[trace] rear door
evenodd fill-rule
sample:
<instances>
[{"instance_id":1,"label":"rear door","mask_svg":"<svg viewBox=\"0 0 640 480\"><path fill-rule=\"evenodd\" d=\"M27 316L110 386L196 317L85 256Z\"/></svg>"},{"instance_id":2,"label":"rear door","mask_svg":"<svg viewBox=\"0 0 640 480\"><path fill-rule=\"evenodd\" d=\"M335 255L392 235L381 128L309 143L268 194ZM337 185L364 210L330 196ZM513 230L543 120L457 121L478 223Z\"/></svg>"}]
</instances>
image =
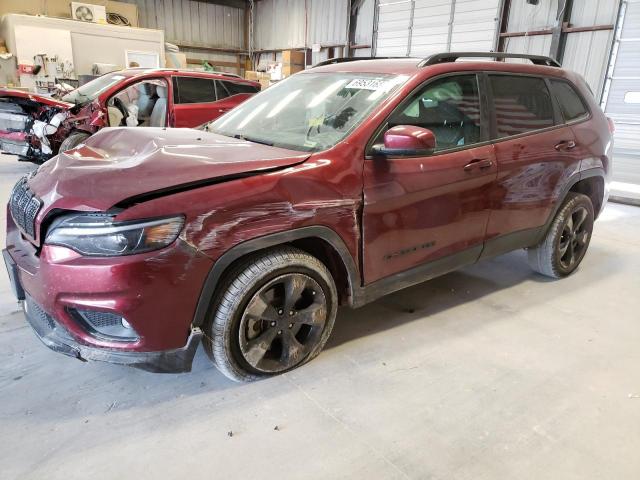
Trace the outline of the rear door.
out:
<instances>
[{"instance_id":1,"label":"rear door","mask_svg":"<svg viewBox=\"0 0 640 480\"><path fill-rule=\"evenodd\" d=\"M434 262L440 273L474 261L479 257L483 244L489 213L489 195L496 177L496 164L492 146L488 140L488 114L485 102L481 102L479 75L472 73L450 75L431 80L420 87L403 102L389 118L372 143L382 143L385 129L399 125L412 125L430 129L436 137L436 151L429 156L405 157L367 158L364 165L364 179L363 246L365 283L371 283L392 275Z\"/></svg>"},{"instance_id":2,"label":"rear door","mask_svg":"<svg viewBox=\"0 0 640 480\"><path fill-rule=\"evenodd\" d=\"M173 127L195 127L218 117L221 113L217 100L215 82L212 78L181 76L173 76Z\"/></svg>"},{"instance_id":3,"label":"rear door","mask_svg":"<svg viewBox=\"0 0 640 480\"><path fill-rule=\"evenodd\" d=\"M535 239L537 228L544 225L560 195L566 180L579 169L580 162L572 129L564 123L558 107L551 95L548 80L539 76L490 73L488 77L493 120L492 125L492 135L498 167L497 180L491 194L491 211L487 231L487 246L483 254L489 256L523 246L518 243L527 242L527 233ZM511 245L504 236L514 234L515 243ZM491 241L503 237L504 241L491 243Z\"/></svg>"}]
</instances>

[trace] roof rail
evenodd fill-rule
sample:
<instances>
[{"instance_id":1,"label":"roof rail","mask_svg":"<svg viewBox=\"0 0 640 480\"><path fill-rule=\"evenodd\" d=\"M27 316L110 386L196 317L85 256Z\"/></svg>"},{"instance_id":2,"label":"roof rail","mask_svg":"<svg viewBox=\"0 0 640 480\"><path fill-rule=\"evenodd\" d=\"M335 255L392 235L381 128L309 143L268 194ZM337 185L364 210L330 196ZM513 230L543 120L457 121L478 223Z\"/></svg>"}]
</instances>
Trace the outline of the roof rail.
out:
<instances>
[{"instance_id":1,"label":"roof rail","mask_svg":"<svg viewBox=\"0 0 640 480\"><path fill-rule=\"evenodd\" d=\"M370 60L393 59L407 59L407 57L337 57L317 63L312 68L328 65L336 64L355 61L364 60Z\"/></svg>"},{"instance_id":2,"label":"roof rail","mask_svg":"<svg viewBox=\"0 0 640 480\"><path fill-rule=\"evenodd\" d=\"M532 64L555 67L562 67L555 59L547 56L523 54L498 52L444 52L431 55L422 60L417 67L422 67L444 63L454 62L460 58L492 58L496 59L514 58L531 60Z\"/></svg>"}]
</instances>

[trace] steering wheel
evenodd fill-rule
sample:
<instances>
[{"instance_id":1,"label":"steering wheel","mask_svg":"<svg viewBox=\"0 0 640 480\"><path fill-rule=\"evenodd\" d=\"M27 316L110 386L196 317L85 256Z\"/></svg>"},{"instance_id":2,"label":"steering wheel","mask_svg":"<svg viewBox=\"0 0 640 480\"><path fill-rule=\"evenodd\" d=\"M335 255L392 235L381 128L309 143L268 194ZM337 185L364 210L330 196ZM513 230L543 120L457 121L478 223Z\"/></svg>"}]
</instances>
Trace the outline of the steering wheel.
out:
<instances>
[{"instance_id":1,"label":"steering wheel","mask_svg":"<svg viewBox=\"0 0 640 480\"><path fill-rule=\"evenodd\" d=\"M126 125L126 119L128 118L129 114L128 110L125 105L123 101L119 98L118 97L114 97L113 99L113 103L116 108L122 113L123 117L121 121L121 125Z\"/></svg>"}]
</instances>

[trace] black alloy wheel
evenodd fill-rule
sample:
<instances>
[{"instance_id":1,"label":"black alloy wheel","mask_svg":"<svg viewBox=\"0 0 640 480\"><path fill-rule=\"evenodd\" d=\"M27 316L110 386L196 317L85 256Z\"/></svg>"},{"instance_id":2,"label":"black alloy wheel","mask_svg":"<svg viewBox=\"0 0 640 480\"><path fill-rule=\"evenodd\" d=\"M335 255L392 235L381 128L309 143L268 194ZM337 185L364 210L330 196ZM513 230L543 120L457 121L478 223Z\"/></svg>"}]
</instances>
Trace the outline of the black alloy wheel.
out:
<instances>
[{"instance_id":1,"label":"black alloy wheel","mask_svg":"<svg viewBox=\"0 0 640 480\"><path fill-rule=\"evenodd\" d=\"M580 206L573 211L567 218L558 242L557 249L558 260L562 268L569 271L582 259L586 250L590 236L593 223L584 221L589 217L589 213L585 207Z\"/></svg>"},{"instance_id":2,"label":"black alloy wheel","mask_svg":"<svg viewBox=\"0 0 640 480\"><path fill-rule=\"evenodd\" d=\"M235 381L253 381L289 371L309 361L319 354L329 338L335 321L339 299L335 283L331 273L323 262L308 253L291 246L280 246L247 256L227 273L219 292L213 299L213 315L203 327L205 333L203 341L206 352L224 375Z\"/></svg>"},{"instance_id":3,"label":"black alloy wheel","mask_svg":"<svg viewBox=\"0 0 640 480\"><path fill-rule=\"evenodd\" d=\"M327 304L325 296L318 283L312 277L299 273L289 273L273 279L260 288L247 305L242 316L238 333L240 350L244 359L252 368L265 373L278 373L298 366L317 344L322 334L327 318Z\"/></svg>"}]
</instances>

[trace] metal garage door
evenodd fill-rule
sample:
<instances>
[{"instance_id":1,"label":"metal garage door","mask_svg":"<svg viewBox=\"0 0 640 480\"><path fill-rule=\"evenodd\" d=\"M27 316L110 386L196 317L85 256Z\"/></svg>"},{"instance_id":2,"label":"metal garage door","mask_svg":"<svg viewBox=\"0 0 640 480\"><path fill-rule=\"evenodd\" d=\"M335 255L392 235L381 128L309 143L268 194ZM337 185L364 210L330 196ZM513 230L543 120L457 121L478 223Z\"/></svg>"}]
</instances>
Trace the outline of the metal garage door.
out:
<instances>
[{"instance_id":1,"label":"metal garage door","mask_svg":"<svg viewBox=\"0 0 640 480\"><path fill-rule=\"evenodd\" d=\"M612 66L609 71L610 76L605 89L603 100L606 114L615 121L616 127L614 149L614 166L613 181L628 184L631 191L639 189L631 186L640 187L640 0L628 0L622 5L617 34L612 57Z\"/></svg>"},{"instance_id":2,"label":"metal garage door","mask_svg":"<svg viewBox=\"0 0 640 480\"><path fill-rule=\"evenodd\" d=\"M499 14L500 0L379 0L377 6L377 19L374 37L374 56L408 56L423 57L435 52L448 51L491 51L495 49L495 35Z\"/></svg>"}]
</instances>

